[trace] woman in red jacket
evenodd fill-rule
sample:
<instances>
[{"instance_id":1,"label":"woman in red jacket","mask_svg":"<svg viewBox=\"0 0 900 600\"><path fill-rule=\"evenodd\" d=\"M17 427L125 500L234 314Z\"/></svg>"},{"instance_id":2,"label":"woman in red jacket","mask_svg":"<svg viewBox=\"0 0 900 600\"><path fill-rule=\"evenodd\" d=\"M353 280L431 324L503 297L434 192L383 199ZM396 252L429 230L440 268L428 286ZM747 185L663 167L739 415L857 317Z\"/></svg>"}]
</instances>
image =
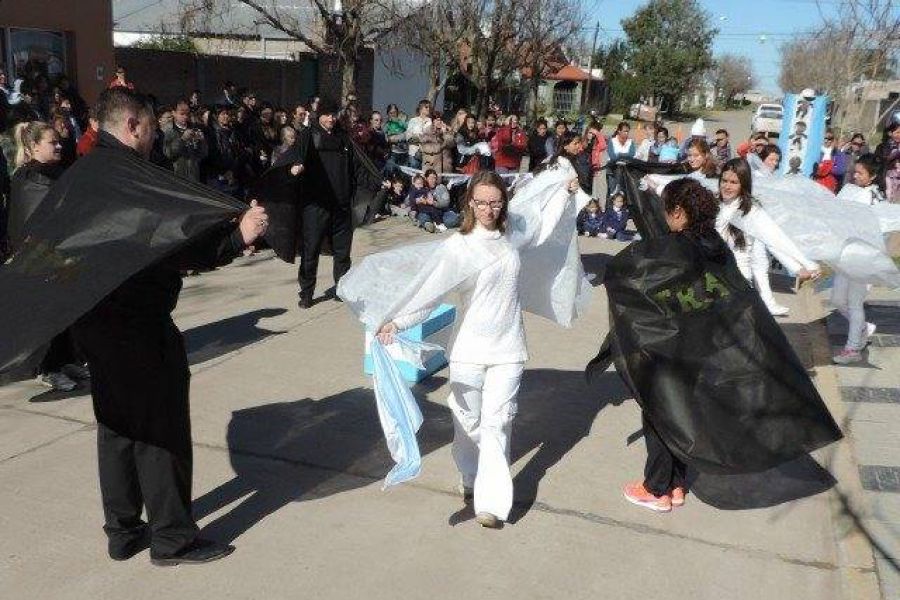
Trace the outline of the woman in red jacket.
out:
<instances>
[{"instance_id":1,"label":"woman in red jacket","mask_svg":"<svg viewBox=\"0 0 900 600\"><path fill-rule=\"evenodd\" d=\"M526 133L519 125L518 115L512 114L508 118L508 123L500 127L491 141L491 148L494 153L495 163L495 170L499 173L513 173L519 171L522 157L527 153L528 143L528 137Z\"/></svg>"}]
</instances>

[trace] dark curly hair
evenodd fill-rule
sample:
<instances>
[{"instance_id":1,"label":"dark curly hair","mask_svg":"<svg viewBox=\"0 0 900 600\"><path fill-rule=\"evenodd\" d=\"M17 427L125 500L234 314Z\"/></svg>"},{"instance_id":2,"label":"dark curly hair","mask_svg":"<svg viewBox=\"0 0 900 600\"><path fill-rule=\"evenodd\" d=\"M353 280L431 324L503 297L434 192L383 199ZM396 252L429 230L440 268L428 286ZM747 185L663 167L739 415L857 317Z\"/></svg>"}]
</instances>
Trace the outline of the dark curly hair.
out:
<instances>
[{"instance_id":1,"label":"dark curly hair","mask_svg":"<svg viewBox=\"0 0 900 600\"><path fill-rule=\"evenodd\" d=\"M663 189L662 198L666 212L670 213L679 207L684 211L688 219L688 224L683 233L694 237L698 237L715 232L715 222L719 209L719 202L716 197L699 182L689 178L682 178L671 182Z\"/></svg>"}]
</instances>

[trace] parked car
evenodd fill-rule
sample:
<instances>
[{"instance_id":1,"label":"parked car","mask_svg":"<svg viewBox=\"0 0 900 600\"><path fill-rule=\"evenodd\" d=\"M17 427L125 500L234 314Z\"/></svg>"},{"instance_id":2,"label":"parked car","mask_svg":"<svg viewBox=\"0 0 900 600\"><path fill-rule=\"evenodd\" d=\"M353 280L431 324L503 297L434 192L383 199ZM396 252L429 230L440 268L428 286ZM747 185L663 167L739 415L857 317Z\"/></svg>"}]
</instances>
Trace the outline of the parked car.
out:
<instances>
[{"instance_id":1,"label":"parked car","mask_svg":"<svg viewBox=\"0 0 900 600\"><path fill-rule=\"evenodd\" d=\"M779 135L781 133L783 118L783 107L778 104L760 104L751 122L751 133L757 133L761 132L763 133Z\"/></svg>"}]
</instances>

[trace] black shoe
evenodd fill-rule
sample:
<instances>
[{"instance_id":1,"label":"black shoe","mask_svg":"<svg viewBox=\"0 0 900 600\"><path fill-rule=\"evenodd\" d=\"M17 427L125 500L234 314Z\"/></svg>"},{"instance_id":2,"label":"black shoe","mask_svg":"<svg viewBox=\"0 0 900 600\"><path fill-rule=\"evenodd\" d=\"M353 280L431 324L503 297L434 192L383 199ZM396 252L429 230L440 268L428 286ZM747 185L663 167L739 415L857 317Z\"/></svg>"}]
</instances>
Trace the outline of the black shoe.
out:
<instances>
[{"instance_id":1,"label":"black shoe","mask_svg":"<svg viewBox=\"0 0 900 600\"><path fill-rule=\"evenodd\" d=\"M111 559L117 561L124 561L129 559L150 547L150 540L149 529L145 529L134 537L123 541L121 539L113 540L111 539L108 544L108 554Z\"/></svg>"},{"instance_id":2,"label":"black shoe","mask_svg":"<svg viewBox=\"0 0 900 600\"><path fill-rule=\"evenodd\" d=\"M174 566L180 564L201 564L211 562L225 557L229 555L235 550L234 546L222 544L208 540L197 538L187 546L179 551L172 555L156 556L151 552L151 564L158 566Z\"/></svg>"},{"instance_id":3,"label":"black shoe","mask_svg":"<svg viewBox=\"0 0 900 600\"><path fill-rule=\"evenodd\" d=\"M313 300L311 295L309 296L301 295L298 303L298 307L302 309L307 309L313 307Z\"/></svg>"}]
</instances>

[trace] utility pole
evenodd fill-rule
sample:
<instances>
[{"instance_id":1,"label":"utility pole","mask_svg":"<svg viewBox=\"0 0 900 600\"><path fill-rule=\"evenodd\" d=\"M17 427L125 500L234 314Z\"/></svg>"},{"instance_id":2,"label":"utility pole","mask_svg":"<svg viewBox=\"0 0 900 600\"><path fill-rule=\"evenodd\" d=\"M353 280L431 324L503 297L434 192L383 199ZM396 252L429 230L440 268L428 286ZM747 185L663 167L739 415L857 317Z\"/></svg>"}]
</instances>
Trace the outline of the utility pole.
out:
<instances>
[{"instance_id":1,"label":"utility pole","mask_svg":"<svg viewBox=\"0 0 900 600\"><path fill-rule=\"evenodd\" d=\"M585 105L588 101L589 103L590 92L593 76L592 74L594 57L596 52L596 49L600 27L600 23L598 18L595 28L591 52L589 57L588 68L588 78L582 99L581 108L583 113Z\"/></svg>"}]
</instances>

